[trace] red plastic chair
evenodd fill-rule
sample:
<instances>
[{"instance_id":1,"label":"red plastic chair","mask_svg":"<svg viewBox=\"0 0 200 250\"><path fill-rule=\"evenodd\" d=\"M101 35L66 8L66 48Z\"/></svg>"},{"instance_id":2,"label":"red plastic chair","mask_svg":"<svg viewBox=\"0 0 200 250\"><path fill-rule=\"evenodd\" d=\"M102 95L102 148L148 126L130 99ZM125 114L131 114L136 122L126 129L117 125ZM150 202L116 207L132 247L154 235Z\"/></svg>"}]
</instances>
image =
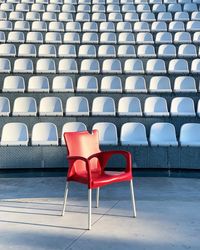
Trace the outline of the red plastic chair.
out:
<instances>
[{"instance_id":1,"label":"red plastic chair","mask_svg":"<svg viewBox=\"0 0 200 250\"><path fill-rule=\"evenodd\" d=\"M125 181L129 181L130 183L131 194L133 210L133 217L136 217L136 211L134 194L132 178L132 166L131 155L129 152L120 150L103 152L99 150L99 143L98 132L97 130L93 130L91 135L88 131L78 132L65 132L64 137L66 145L68 152L68 158L69 166L64 197L64 201L62 215L64 215L66 204L68 192L68 185L70 181L78 182L84 184L88 186L88 229L91 229L91 209L92 189L97 189L96 204L97 208L99 204L99 188L112 183L120 182ZM126 169L122 172L105 171L106 165L110 157L115 154L121 154L126 160Z\"/></svg>"}]
</instances>

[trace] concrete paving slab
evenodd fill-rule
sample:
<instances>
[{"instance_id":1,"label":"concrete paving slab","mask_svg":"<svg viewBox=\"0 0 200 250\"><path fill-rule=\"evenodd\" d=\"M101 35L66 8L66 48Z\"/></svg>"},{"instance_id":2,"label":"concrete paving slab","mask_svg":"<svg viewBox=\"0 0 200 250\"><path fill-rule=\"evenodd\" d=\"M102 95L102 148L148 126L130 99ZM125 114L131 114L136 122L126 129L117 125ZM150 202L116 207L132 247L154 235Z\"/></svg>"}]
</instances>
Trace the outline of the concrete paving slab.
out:
<instances>
[{"instance_id":1,"label":"concrete paving slab","mask_svg":"<svg viewBox=\"0 0 200 250\"><path fill-rule=\"evenodd\" d=\"M92 222L93 226L91 231L86 230L87 226L87 188L82 185L74 183L70 184L69 198L66 211L65 216L61 218L62 201L65 183L65 179L61 177L48 177L43 178L0 178L0 250L10 249L19 250L47 249L52 250L56 250L79 249L84 250L97 249L129 249L138 250L147 249L156 250L161 249L168 250L173 249L180 250L185 249L200 250L200 215L199 211L200 203L200 179L163 178L161 177L151 178L147 177L143 178L135 178L134 182L137 210L137 218L132 218L131 204L130 199L130 192L128 183L113 184L100 190L100 208L92 208ZM95 192L93 192L93 200L95 200Z\"/></svg>"}]
</instances>

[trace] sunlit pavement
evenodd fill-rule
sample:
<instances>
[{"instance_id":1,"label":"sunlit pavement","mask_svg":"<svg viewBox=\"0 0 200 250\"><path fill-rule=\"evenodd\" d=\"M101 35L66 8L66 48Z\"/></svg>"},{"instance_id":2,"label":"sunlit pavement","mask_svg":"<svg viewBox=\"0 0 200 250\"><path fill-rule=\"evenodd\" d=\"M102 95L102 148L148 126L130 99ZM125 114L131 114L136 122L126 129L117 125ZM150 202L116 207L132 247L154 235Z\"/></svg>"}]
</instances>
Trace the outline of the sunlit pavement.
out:
<instances>
[{"instance_id":1,"label":"sunlit pavement","mask_svg":"<svg viewBox=\"0 0 200 250\"><path fill-rule=\"evenodd\" d=\"M0 249L5 250L12 249L16 250L43 249L80 249L84 250L109 249L147 249L151 250L158 249L166 250L173 249L177 250L182 249L200 249L200 179L188 179L156 177L138 177L134 179L134 186L136 199L137 213L137 218L131 217L132 213L130 192L128 183L113 184L100 190L100 207L95 209L95 190L93 193L92 230L87 231L87 188L81 184L70 183L68 199L65 216L60 216L62 207L65 182L63 177L46 177L42 178L0 178Z\"/></svg>"}]
</instances>

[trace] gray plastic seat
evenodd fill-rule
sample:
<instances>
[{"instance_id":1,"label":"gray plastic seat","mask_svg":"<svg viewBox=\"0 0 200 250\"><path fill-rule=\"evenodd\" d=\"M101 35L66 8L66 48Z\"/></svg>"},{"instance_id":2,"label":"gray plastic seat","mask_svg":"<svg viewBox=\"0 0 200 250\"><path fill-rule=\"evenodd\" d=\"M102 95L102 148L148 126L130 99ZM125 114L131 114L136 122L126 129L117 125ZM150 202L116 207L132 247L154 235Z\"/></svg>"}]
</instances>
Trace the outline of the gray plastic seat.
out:
<instances>
[{"instance_id":1,"label":"gray plastic seat","mask_svg":"<svg viewBox=\"0 0 200 250\"><path fill-rule=\"evenodd\" d=\"M28 146L29 137L28 134L28 129L25 123L11 122L13 123L8 123L3 126L1 138L1 146Z\"/></svg>"},{"instance_id":2,"label":"gray plastic seat","mask_svg":"<svg viewBox=\"0 0 200 250\"><path fill-rule=\"evenodd\" d=\"M12 115L15 116L36 116L37 112L37 107L36 100L32 97L17 97L14 102Z\"/></svg>"},{"instance_id":3,"label":"gray plastic seat","mask_svg":"<svg viewBox=\"0 0 200 250\"><path fill-rule=\"evenodd\" d=\"M121 145L126 145L143 146L148 146L148 144L146 132L145 126L143 124L135 122L127 122L122 125L121 130L120 137L120 141Z\"/></svg>"},{"instance_id":4,"label":"gray plastic seat","mask_svg":"<svg viewBox=\"0 0 200 250\"><path fill-rule=\"evenodd\" d=\"M54 77L52 83L52 91L55 92L69 92L73 93L74 91L73 81L71 77L67 76L59 76L61 75Z\"/></svg>"},{"instance_id":5,"label":"gray plastic seat","mask_svg":"<svg viewBox=\"0 0 200 250\"><path fill-rule=\"evenodd\" d=\"M194 103L193 99L188 97L177 97L172 99L170 111L171 116L196 116L195 110Z\"/></svg>"},{"instance_id":6,"label":"gray plastic seat","mask_svg":"<svg viewBox=\"0 0 200 250\"><path fill-rule=\"evenodd\" d=\"M88 101L86 97L78 96L71 96L73 97L69 97L66 102L65 115L68 116L89 116L89 106Z\"/></svg>"},{"instance_id":7,"label":"gray plastic seat","mask_svg":"<svg viewBox=\"0 0 200 250\"><path fill-rule=\"evenodd\" d=\"M9 116L10 112L10 102L8 98L6 97L1 96L0 99L0 116Z\"/></svg>"},{"instance_id":8,"label":"gray plastic seat","mask_svg":"<svg viewBox=\"0 0 200 250\"><path fill-rule=\"evenodd\" d=\"M97 97L93 99L92 108L92 115L95 116L95 115L100 116L115 116L115 103L113 98L104 96L105 97Z\"/></svg>"},{"instance_id":9,"label":"gray plastic seat","mask_svg":"<svg viewBox=\"0 0 200 250\"><path fill-rule=\"evenodd\" d=\"M178 142L177 141L175 128L173 124L169 123L163 123L157 122L159 123L155 123L151 126L150 133L150 142L151 146L178 146Z\"/></svg>"},{"instance_id":10,"label":"gray plastic seat","mask_svg":"<svg viewBox=\"0 0 200 250\"><path fill-rule=\"evenodd\" d=\"M139 98L135 97L121 97L118 104L118 115L121 116L142 116L142 112L141 105Z\"/></svg>"},{"instance_id":11,"label":"gray plastic seat","mask_svg":"<svg viewBox=\"0 0 200 250\"><path fill-rule=\"evenodd\" d=\"M186 146L199 147L200 145L200 124L196 123L186 123L181 126L180 133L180 139L179 137L180 145L182 146Z\"/></svg>"},{"instance_id":12,"label":"gray plastic seat","mask_svg":"<svg viewBox=\"0 0 200 250\"><path fill-rule=\"evenodd\" d=\"M58 134L56 125L52 123L46 122L39 122L34 125L32 131L32 135L31 142L33 146L53 146L58 145Z\"/></svg>"},{"instance_id":13,"label":"gray plastic seat","mask_svg":"<svg viewBox=\"0 0 200 250\"><path fill-rule=\"evenodd\" d=\"M62 103L60 98L53 96L49 96L51 97L44 97L40 100L39 111L39 115L42 116L63 116L63 112Z\"/></svg>"},{"instance_id":14,"label":"gray plastic seat","mask_svg":"<svg viewBox=\"0 0 200 250\"><path fill-rule=\"evenodd\" d=\"M117 129L115 125L115 124L107 122L98 122L100 123L95 123L92 128L92 130L98 130L99 134L99 141L100 145L116 145L118 144Z\"/></svg>"},{"instance_id":15,"label":"gray plastic seat","mask_svg":"<svg viewBox=\"0 0 200 250\"><path fill-rule=\"evenodd\" d=\"M144 105L144 115L147 116L169 116L169 114L166 99L162 97L153 97L155 96L146 98Z\"/></svg>"}]
</instances>

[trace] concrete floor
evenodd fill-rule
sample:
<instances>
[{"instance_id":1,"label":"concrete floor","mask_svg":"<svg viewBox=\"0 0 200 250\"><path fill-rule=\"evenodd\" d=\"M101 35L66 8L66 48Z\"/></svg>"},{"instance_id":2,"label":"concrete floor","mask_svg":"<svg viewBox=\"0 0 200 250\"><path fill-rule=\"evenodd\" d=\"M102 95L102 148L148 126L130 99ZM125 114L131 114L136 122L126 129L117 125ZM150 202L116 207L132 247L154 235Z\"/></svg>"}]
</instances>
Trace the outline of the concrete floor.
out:
<instances>
[{"instance_id":1,"label":"concrete floor","mask_svg":"<svg viewBox=\"0 0 200 250\"><path fill-rule=\"evenodd\" d=\"M65 183L64 177L47 177L45 178L0 178L0 250L7 250L11 249L18 250L38 250L43 249L52 250L79 249L83 250L106 249L123 249L140 250L148 249L152 250L189 249L200 249L200 179L165 178L161 177L152 178L148 177L139 178L135 178L134 182L137 210L137 219L129 217L132 213L131 208L129 187L128 183L113 184L102 189L100 193L100 208L93 208L92 222L93 226L91 231L86 230L87 226L87 189L82 185L71 183L67 208L65 216L61 218L62 199Z\"/></svg>"}]
</instances>

